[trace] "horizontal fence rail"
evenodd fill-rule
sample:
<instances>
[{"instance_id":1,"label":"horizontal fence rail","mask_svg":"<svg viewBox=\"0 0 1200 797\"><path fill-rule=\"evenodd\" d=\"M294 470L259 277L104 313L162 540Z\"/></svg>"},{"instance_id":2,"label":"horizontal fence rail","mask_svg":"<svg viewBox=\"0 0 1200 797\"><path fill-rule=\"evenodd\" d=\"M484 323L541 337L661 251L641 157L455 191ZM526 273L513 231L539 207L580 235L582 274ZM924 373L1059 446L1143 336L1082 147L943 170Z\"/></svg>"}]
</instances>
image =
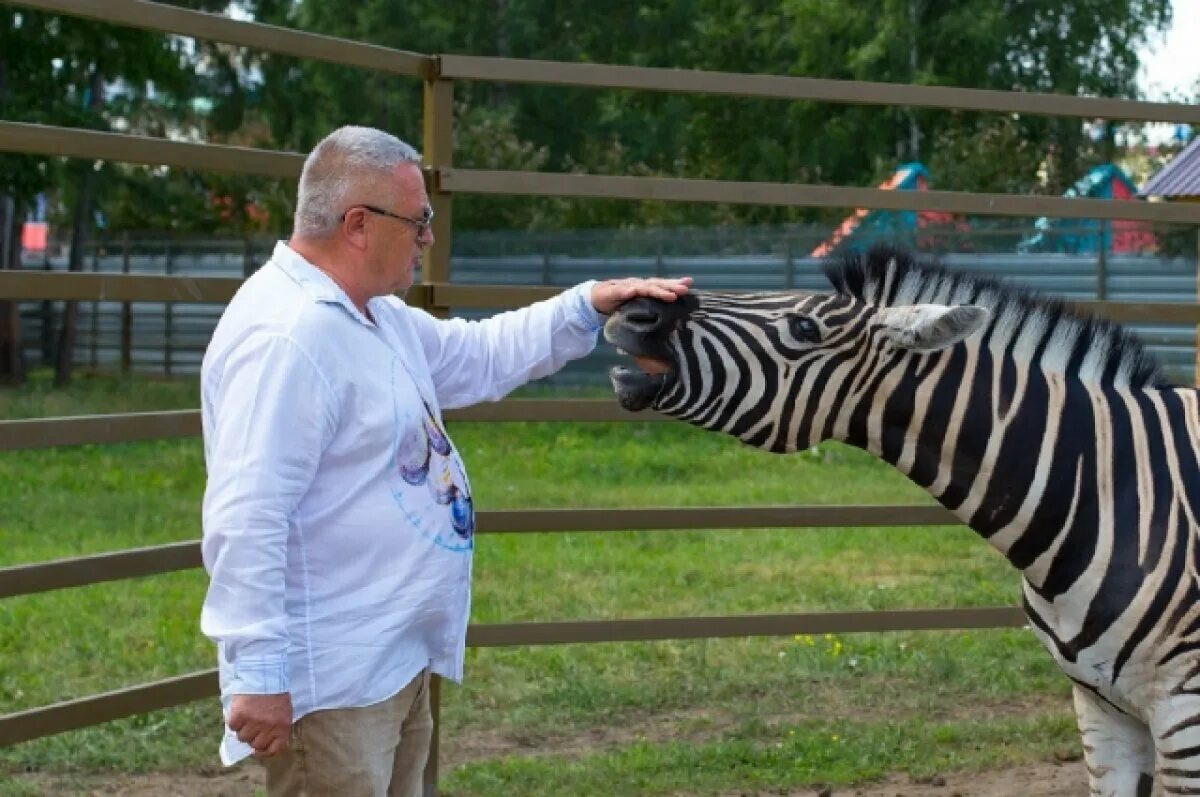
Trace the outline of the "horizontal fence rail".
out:
<instances>
[{"instance_id":1,"label":"horizontal fence rail","mask_svg":"<svg viewBox=\"0 0 1200 797\"><path fill-rule=\"evenodd\" d=\"M989 215L1094 219L1122 219L1176 223L1200 224L1200 205L1039 196L937 191L900 191L846 186L732 181L684 178L616 176L449 168L437 172L438 188L451 192L537 196L570 196L590 198L771 205L783 206L938 211L971 215Z\"/></svg>"},{"instance_id":2,"label":"horizontal fence rail","mask_svg":"<svg viewBox=\"0 0 1200 797\"><path fill-rule=\"evenodd\" d=\"M152 137L4 121L0 121L0 151L51 156L60 156L199 170L284 178L299 178L305 157L301 154L243 147L176 141Z\"/></svg>"},{"instance_id":3,"label":"horizontal fence rail","mask_svg":"<svg viewBox=\"0 0 1200 797\"><path fill-rule=\"evenodd\" d=\"M207 277L98 273L77 273L0 270L0 299L142 302L140 301L227 304L244 280L234 277ZM513 308L549 298L562 292L563 288L531 286L487 285L460 285L437 283L412 285L403 297L410 306L447 306L469 308Z\"/></svg>"},{"instance_id":4,"label":"horizontal fence rail","mask_svg":"<svg viewBox=\"0 0 1200 797\"><path fill-rule=\"evenodd\" d=\"M876 612L851 612L737 616L471 625L467 633L468 647L650 641L674 639L727 638L808 634L982 629L1020 627L1027 623L1024 613L1016 607L985 607L977 608L900 610ZM0 716L0 747L216 696L219 688L215 669L2 716Z\"/></svg>"},{"instance_id":5,"label":"horizontal fence rail","mask_svg":"<svg viewBox=\"0 0 1200 797\"><path fill-rule=\"evenodd\" d=\"M219 695L218 671L213 669L96 695L57 703L52 705L0 716L0 747L14 744L152 711L177 706Z\"/></svg>"},{"instance_id":6,"label":"horizontal fence rail","mask_svg":"<svg viewBox=\"0 0 1200 797\"><path fill-rule=\"evenodd\" d=\"M0 598L5 598L172 572L200 567L202 563L199 541L183 542L76 557L27 565L12 566L0 568Z\"/></svg>"},{"instance_id":7,"label":"horizontal fence rail","mask_svg":"<svg viewBox=\"0 0 1200 797\"><path fill-rule=\"evenodd\" d=\"M571 196L589 198L772 205L779 206L935 211L972 215L986 215L1151 221L1167 223L1200 224L1200 206L1188 203L1156 203L1100 199L939 191L892 191L875 188L827 185L733 181L663 177L647 177L441 168L430 171L435 188L443 192L537 196ZM0 121L0 151L78 157L282 177L297 177L305 157L299 154L220 145L198 144L147 137Z\"/></svg>"},{"instance_id":8,"label":"horizontal fence rail","mask_svg":"<svg viewBox=\"0 0 1200 797\"><path fill-rule=\"evenodd\" d=\"M57 300L141 302L228 303L242 283L243 279L231 277L200 277L88 273L75 273L20 271L0 271L0 298L22 300Z\"/></svg>"},{"instance_id":9,"label":"horizontal fence rail","mask_svg":"<svg viewBox=\"0 0 1200 797\"><path fill-rule=\"evenodd\" d=\"M960 525L961 521L943 507L918 505L870 505L862 506L786 506L596 509L540 509L480 511L477 518L479 533L608 532L722 529L825 528L851 527L934 526ZM192 541L0 568L0 599L189 569L201 566L200 542Z\"/></svg>"},{"instance_id":10,"label":"horizontal fence rail","mask_svg":"<svg viewBox=\"0 0 1200 797\"><path fill-rule=\"evenodd\" d=\"M475 647L609 642L658 641L676 639L724 638L802 634L879 632L1019 627L1028 622L1022 609L1005 607L986 607L969 609L937 609L708 617L472 625L468 631L468 645Z\"/></svg>"},{"instance_id":11,"label":"horizontal fence rail","mask_svg":"<svg viewBox=\"0 0 1200 797\"><path fill-rule=\"evenodd\" d=\"M239 278L16 271L0 271L0 299L140 302L227 303L243 282ZM405 303L417 307L449 307L467 309L511 309L552 297L564 291L562 287L496 285L468 285L434 283L413 285L405 294ZM1082 311L1124 322L1200 324L1200 305L1182 302L1123 302L1072 300L1072 304ZM1196 205L1193 214L1200 214L1200 205Z\"/></svg>"},{"instance_id":12,"label":"horizontal fence rail","mask_svg":"<svg viewBox=\"0 0 1200 797\"><path fill-rule=\"evenodd\" d=\"M1200 106L1184 104L996 90L739 73L587 63L572 63L466 55L439 54L440 78L498 82L693 93L867 105L898 106L1137 121L1173 121L1200 124Z\"/></svg>"},{"instance_id":13,"label":"horizontal fence rail","mask_svg":"<svg viewBox=\"0 0 1200 797\"><path fill-rule=\"evenodd\" d=\"M138 0L8 0L13 5L141 29L237 45L263 51L398 74L433 78L712 94L867 105L901 106L1137 121L1170 121L1200 124L1200 107L1193 105L1051 94L725 72L588 63L574 63L448 54L434 56L385 47Z\"/></svg>"},{"instance_id":14,"label":"horizontal fence rail","mask_svg":"<svg viewBox=\"0 0 1200 797\"><path fill-rule=\"evenodd\" d=\"M195 437L201 434L200 410L175 410L170 411L115 414L4 421L0 421L0 450L16 450L90 444L101 444Z\"/></svg>"},{"instance_id":15,"label":"horizontal fence rail","mask_svg":"<svg viewBox=\"0 0 1200 797\"><path fill-rule=\"evenodd\" d=\"M0 421L0 451L91 444L105 444L194 437L201 435L200 410L172 410L166 411ZM671 420L665 416L650 411L637 413L624 410L611 399L512 399L506 401L446 411L444 419L454 422L528 422L563 421L598 422L633 421L653 422Z\"/></svg>"},{"instance_id":16,"label":"horizontal fence rail","mask_svg":"<svg viewBox=\"0 0 1200 797\"><path fill-rule=\"evenodd\" d=\"M433 73L433 59L427 55L256 22L237 20L214 14L183 9L163 4L136 0L6 0L7 4L106 23L247 47L255 50L369 69L387 73L426 77Z\"/></svg>"}]
</instances>

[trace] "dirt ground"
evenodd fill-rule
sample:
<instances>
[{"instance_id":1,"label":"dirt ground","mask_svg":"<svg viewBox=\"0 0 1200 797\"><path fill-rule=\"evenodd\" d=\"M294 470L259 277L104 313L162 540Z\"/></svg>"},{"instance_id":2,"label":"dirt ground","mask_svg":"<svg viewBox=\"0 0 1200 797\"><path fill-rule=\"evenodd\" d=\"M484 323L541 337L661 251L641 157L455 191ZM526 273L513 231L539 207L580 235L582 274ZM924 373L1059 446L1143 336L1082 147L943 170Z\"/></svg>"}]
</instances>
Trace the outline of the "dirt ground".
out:
<instances>
[{"instance_id":1,"label":"dirt ground","mask_svg":"<svg viewBox=\"0 0 1200 797\"><path fill-rule=\"evenodd\" d=\"M1088 793L1085 768L1081 761L1062 763L1045 763L1013 769L968 774L953 774L924 783L915 783L909 778L893 778L872 787L835 790L829 794L859 797L953 797L960 795L964 797L1085 797Z\"/></svg>"},{"instance_id":2,"label":"dirt ground","mask_svg":"<svg viewBox=\"0 0 1200 797\"><path fill-rule=\"evenodd\" d=\"M893 776L881 782L825 790L818 788L724 792L720 797L1086 797L1087 789L1084 765L1070 750L1048 751L1046 761L1008 769L969 773L947 773L939 777L915 779L906 775ZM455 744L443 749L441 764L445 772L468 762L511 756L557 755L571 757L627 745L635 736L651 742L702 741L737 727L738 718L701 710L641 718L634 722L543 738L516 737L501 731L475 731L456 740ZM81 775L56 777L37 773L19 777L44 797L250 797L265 790L264 770L252 761L230 770L218 770L210 774ZM991 704L978 702L946 717L962 716L1001 718L1069 711L1066 700L1041 697L1032 700ZM767 718L780 726L803 720L809 715L772 714ZM846 714L847 708L833 708L834 713ZM834 705L839 704L836 695L829 695ZM672 797L692 797L684 792Z\"/></svg>"},{"instance_id":3,"label":"dirt ground","mask_svg":"<svg viewBox=\"0 0 1200 797\"><path fill-rule=\"evenodd\" d=\"M1019 768L967 774L956 773L918 781L906 776L894 777L871 785L828 790L806 789L797 791L729 792L721 797L901 797L1085 797L1087 790L1084 768L1080 761L1060 763L1042 763ZM248 797L264 786L261 767L251 765L210 777L190 775L162 775L116 776L62 780L40 777L26 781L40 787L43 795L88 797Z\"/></svg>"}]
</instances>

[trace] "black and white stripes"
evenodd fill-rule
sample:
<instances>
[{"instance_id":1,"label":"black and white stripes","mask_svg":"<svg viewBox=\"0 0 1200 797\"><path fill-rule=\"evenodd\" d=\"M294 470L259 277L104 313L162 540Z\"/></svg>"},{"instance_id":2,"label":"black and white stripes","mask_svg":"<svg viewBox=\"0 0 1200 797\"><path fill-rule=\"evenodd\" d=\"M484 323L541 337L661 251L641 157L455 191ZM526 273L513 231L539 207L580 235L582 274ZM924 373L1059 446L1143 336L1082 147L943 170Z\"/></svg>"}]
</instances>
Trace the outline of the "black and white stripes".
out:
<instances>
[{"instance_id":1,"label":"black and white stripes","mask_svg":"<svg viewBox=\"0 0 1200 797\"><path fill-rule=\"evenodd\" d=\"M775 452L797 451L826 439L841 440L873 452L909 476L967 523L1023 572L1025 601L1032 627L1076 685L1076 706L1084 738L1093 795L1147 794L1152 773L1165 794L1200 794L1200 599L1197 539L1200 514L1200 403L1195 390L1168 385L1153 357L1121 326L1076 315L1065 304L1008 285L923 264L896 250L876 249L829 263L825 271L835 290L832 294L696 294L687 309L664 312L659 331L675 356L674 376L653 402L656 410Z\"/></svg>"}]
</instances>

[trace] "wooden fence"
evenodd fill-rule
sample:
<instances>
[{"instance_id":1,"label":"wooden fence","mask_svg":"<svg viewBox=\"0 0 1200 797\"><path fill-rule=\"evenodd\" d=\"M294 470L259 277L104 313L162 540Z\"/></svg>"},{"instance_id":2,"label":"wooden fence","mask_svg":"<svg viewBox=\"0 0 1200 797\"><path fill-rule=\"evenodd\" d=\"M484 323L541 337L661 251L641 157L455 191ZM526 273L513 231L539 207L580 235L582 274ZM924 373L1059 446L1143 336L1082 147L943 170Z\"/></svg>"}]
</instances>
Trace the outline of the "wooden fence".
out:
<instances>
[{"instance_id":1,"label":"wooden fence","mask_svg":"<svg viewBox=\"0 0 1200 797\"><path fill-rule=\"evenodd\" d=\"M970 214L1140 220L1200 225L1200 206L950 192L900 192L837 186L456 169L452 164L453 81L478 80L735 95L760 98L1200 124L1200 106L939 87L412 53L134 0L8 0L12 5L408 76L424 81L424 151L437 243L428 253L421 282L408 296L410 303L444 314L450 308L516 307L552 294L552 288L449 285L449 256L455 193L474 193L948 211ZM528 645L816 633L1012 627L1025 623L1016 607L472 625L467 634L471 646ZM923 506L795 506L586 510L516 510L479 513L480 533L957 524L943 508ZM304 155L0 121L0 151L106 160L288 178L298 177ZM216 672L206 671L0 716L0 747L216 695ZM239 285L238 279L102 274L49 274L0 271L0 298L225 303ZM199 543L188 542L0 569L0 598L198 567ZM182 411L0 422L0 450L194 436L199 434L198 412ZM446 414L452 421L608 421L649 418L625 413L609 401L518 400ZM1091 303L1094 310L1120 320L1200 324L1200 305ZM437 735L426 776L427 794L437 790Z\"/></svg>"}]
</instances>

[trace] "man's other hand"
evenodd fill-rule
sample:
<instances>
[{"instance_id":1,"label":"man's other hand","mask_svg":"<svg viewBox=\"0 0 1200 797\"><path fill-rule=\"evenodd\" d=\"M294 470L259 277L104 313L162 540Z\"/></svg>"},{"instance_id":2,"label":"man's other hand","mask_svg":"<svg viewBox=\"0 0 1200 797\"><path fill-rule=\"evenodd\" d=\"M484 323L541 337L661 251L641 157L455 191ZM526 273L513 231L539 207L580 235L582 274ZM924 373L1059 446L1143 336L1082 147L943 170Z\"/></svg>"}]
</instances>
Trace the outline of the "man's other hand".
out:
<instances>
[{"instance_id":1,"label":"man's other hand","mask_svg":"<svg viewBox=\"0 0 1200 797\"><path fill-rule=\"evenodd\" d=\"M276 755L288 747L292 722L292 702L289 693L281 694L255 695L238 694L233 696L228 724L239 740L251 746L256 757L265 758Z\"/></svg>"},{"instance_id":2,"label":"man's other hand","mask_svg":"<svg viewBox=\"0 0 1200 797\"><path fill-rule=\"evenodd\" d=\"M610 315L623 303L637 297L645 296L669 302L687 293L693 281L690 276L676 279L658 278L632 278L608 280L597 282L591 292L591 303L600 314Z\"/></svg>"}]
</instances>

